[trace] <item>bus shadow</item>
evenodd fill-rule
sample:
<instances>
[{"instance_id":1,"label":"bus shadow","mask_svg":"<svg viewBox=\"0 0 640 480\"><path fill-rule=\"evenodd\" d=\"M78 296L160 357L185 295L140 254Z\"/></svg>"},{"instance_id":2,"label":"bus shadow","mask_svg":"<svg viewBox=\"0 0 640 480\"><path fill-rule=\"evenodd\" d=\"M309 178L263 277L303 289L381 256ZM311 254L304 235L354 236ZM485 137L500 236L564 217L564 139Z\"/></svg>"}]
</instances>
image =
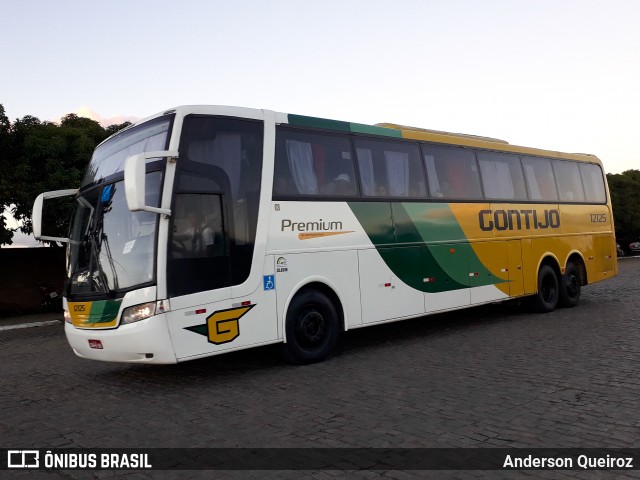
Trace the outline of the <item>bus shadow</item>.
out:
<instances>
[{"instance_id":1,"label":"bus shadow","mask_svg":"<svg viewBox=\"0 0 640 480\"><path fill-rule=\"evenodd\" d=\"M360 328L344 332L338 354L345 354L393 342L401 343L408 340L414 340L435 335L454 334L458 331L478 326L486 326L515 321L519 317L532 314L519 300L514 300L501 303L490 304L453 311L427 315L407 320L384 323L365 328Z\"/></svg>"},{"instance_id":2,"label":"bus shadow","mask_svg":"<svg viewBox=\"0 0 640 480\"><path fill-rule=\"evenodd\" d=\"M138 381L144 381L145 388L154 387L163 389L180 384L181 388L189 387L200 388L204 384L216 383L222 386L231 382L251 380L266 375L274 375L274 379L281 378L296 369L309 367L290 364L281 358L280 353L281 345L275 344L190 361L173 365L121 365L109 364L110 368L95 372L95 376L101 377L107 384L118 385L129 388ZM413 319L382 324L348 331L342 334L333 359L343 362L355 354L375 354L378 349L391 343L397 344L401 347L403 342L409 342L437 335L455 334L470 328L489 326L504 322L511 322L529 313L516 300L499 304L485 305L452 312L429 315ZM331 363L330 358L325 364Z\"/></svg>"}]
</instances>

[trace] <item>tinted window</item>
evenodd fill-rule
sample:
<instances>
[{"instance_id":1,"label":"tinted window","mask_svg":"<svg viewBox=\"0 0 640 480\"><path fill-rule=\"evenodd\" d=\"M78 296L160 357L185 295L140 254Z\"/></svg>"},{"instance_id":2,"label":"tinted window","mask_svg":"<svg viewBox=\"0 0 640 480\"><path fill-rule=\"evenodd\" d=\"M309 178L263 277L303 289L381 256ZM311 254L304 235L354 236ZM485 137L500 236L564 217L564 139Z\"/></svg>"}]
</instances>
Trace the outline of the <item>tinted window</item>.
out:
<instances>
[{"instance_id":1,"label":"tinted window","mask_svg":"<svg viewBox=\"0 0 640 480\"><path fill-rule=\"evenodd\" d=\"M356 138L355 142L363 196L398 197L426 197L426 186L420 160L419 148L417 144L394 142L380 140Z\"/></svg>"},{"instance_id":2,"label":"tinted window","mask_svg":"<svg viewBox=\"0 0 640 480\"><path fill-rule=\"evenodd\" d=\"M511 200L527 200L526 188L519 157L512 155L489 152L478 152L477 155L481 173L485 197L488 199Z\"/></svg>"},{"instance_id":3,"label":"tinted window","mask_svg":"<svg viewBox=\"0 0 640 480\"><path fill-rule=\"evenodd\" d=\"M559 200L565 202L585 202L585 197L581 177L579 171L578 164L574 162L564 161L553 161L553 167L557 182L559 193Z\"/></svg>"},{"instance_id":4,"label":"tinted window","mask_svg":"<svg viewBox=\"0 0 640 480\"><path fill-rule=\"evenodd\" d=\"M276 141L276 151L274 181L274 195L291 195L314 196L318 195L341 196L353 196L357 194L353 162L351 156L351 147L348 137L336 134L303 131L281 127L277 130Z\"/></svg>"},{"instance_id":5,"label":"tinted window","mask_svg":"<svg viewBox=\"0 0 640 480\"><path fill-rule=\"evenodd\" d=\"M554 175L550 160L536 157L522 157L522 164L530 201L532 200L556 202L558 199Z\"/></svg>"},{"instance_id":6,"label":"tinted window","mask_svg":"<svg viewBox=\"0 0 640 480\"><path fill-rule=\"evenodd\" d=\"M242 283L249 277L256 233L262 170L263 123L255 121L192 115L185 118L179 150L180 156L177 166L174 202L172 208L169 256L168 286L171 295L180 295Z\"/></svg>"},{"instance_id":7,"label":"tinted window","mask_svg":"<svg viewBox=\"0 0 640 480\"><path fill-rule=\"evenodd\" d=\"M123 170L125 161L128 156L145 152L161 151L165 149L168 141L169 133L173 116L154 120L121 132L97 147L92 157L91 161L81 185L82 187L114 174ZM150 158L148 162L154 161Z\"/></svg>"},{"instance_id":8,"label":"tinted window","mask_svg":"<svg viewBox=\"0 0 640 480\"><path fill-rule=\"evenodd\" d=\"M474 153L470 150L457 147L438 147L422 145L423 155L426 169L430 195L435 198L456 199L481 199L482 195L479 174Z\"/></svg>"},{"instance_id":9,"label":"tinted window","mask_svg":"<svg viewBox=\"0 0 640 480\"><path fill-rule=\"evenodd\" d=\"M172 212L172 229L170 238L169 259L170 274L168 281L170 296L176 296L225 287L232 284L228 236L225 226L226 221L223 202L224 196L216 194L195 194L181 193L176 195Z\"/></svg>"},{"instance_id":10,"label":"tinted window","mask_svg":"<svg viewBox=\"0 0 640 480\"><path fill-rule=\"evenodd\" d=\"M606 194L602 171L598 165L588 164L580 164L579 167L586 194L586 200L591 203L606 203Z\"/></svg>"}]
</instances>

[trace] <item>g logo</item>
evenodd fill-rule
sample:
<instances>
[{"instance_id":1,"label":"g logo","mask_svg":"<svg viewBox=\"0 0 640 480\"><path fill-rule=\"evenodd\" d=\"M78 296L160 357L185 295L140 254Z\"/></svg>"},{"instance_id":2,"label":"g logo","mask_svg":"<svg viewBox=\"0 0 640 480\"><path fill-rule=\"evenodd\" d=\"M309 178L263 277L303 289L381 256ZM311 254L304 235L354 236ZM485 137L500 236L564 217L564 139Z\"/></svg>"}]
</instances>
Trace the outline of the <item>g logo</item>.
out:
<instances>
[{"instance_id":1,"label":"g logo","mask_svg":"<svg viewBox=\"0 0 640 480\"><path fill-rule=\"evenodd\" d=\"M248 305L241 307L218 311L214 312L211 316L207 317L207 336L210 343L217 345L228 343L234 340L240 335L239 328L239 319L256 305Z\"/></svg>"}]
</instances>

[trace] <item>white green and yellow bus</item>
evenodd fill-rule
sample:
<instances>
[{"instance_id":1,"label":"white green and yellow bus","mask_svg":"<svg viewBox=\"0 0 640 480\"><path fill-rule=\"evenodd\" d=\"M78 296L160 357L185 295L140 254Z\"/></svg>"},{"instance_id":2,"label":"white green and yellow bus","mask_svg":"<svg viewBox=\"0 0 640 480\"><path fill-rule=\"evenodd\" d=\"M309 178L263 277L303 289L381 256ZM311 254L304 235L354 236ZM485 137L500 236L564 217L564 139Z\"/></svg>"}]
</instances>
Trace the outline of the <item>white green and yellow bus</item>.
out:
<instances>
[{"instance_id":1,"label":"white green and yellow bus","mask_svg":"<svg viewBox=\"0 0 640 480\"><path fill-rule=\"evenodd\" d=\"M77 356L96 360L145 363L174 363L266 344L281 343L290 359L303 364L328 358L341 331L415 317L488 303L526 297L538 312L577 305L582 287L617 275L611 201L600 160L592 155L563 153L511 145L501 140L386 124L372 126L262 110L215 106L183 106L152 116L110 137L96 148L80 188L41 194L34 205L34 234L44 240L52 240L41 232L43 199L73 194L76 204L68 242L68 275L64 295L66 337Z\"/></svg>"}]
</instances>

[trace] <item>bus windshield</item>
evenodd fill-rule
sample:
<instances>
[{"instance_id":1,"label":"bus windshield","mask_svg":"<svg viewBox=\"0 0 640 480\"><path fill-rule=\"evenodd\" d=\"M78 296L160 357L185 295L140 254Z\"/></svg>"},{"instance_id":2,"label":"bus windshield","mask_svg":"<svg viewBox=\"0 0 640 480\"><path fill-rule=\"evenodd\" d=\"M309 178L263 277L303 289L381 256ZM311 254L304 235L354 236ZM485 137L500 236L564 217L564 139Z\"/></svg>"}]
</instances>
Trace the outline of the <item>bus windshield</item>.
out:
<instances>
[{"instance_id":1,"label":"bus windshield","mask_svg":"<svg viewBox=\"0 0 640 480\"><path fill-rule=\"evenodd\" d=\"M90 189L77 198L77 207L71 230L69 264L69 295L113 295L136 287L154 282L154 262L156 246L157 215L147 212L131 212L127 206L123 180ZM158 205L162 178L162 171L147 173L147 204Z\"/></svg>"},{"instance_id":2,"label":"bus windshield","mask_svg":"<svg viewBox=\"0 0 640 480\"><path fill-rule=\"evenodd\" d=\"M166 116L123 131L112 137L97 147L94 153L81 185L81 189L124 170L124 164L127 157L139 153L165 150L173 116Z\"/></svg>"},{"instance_id":3,"label":"bus windshield","mask_svg":"<svg viewBox=\"0 0 640 480\"><path fill-rule=\"evenodd\" d=\"M147 212L131 212L128 208L125 197L123 176L124 164L127 157L138 153L164 150L167 145L173 116L165 116L126 130L112 137L97 147L82 183L70 234L68 273L68 296L115 296L142 285L151 285L155 280L154 263L156 247L157 215ZM146 193L147 205L159 206L162 177L163 161L151 158L147 166Z\"/></svg>"}]
</instances>

